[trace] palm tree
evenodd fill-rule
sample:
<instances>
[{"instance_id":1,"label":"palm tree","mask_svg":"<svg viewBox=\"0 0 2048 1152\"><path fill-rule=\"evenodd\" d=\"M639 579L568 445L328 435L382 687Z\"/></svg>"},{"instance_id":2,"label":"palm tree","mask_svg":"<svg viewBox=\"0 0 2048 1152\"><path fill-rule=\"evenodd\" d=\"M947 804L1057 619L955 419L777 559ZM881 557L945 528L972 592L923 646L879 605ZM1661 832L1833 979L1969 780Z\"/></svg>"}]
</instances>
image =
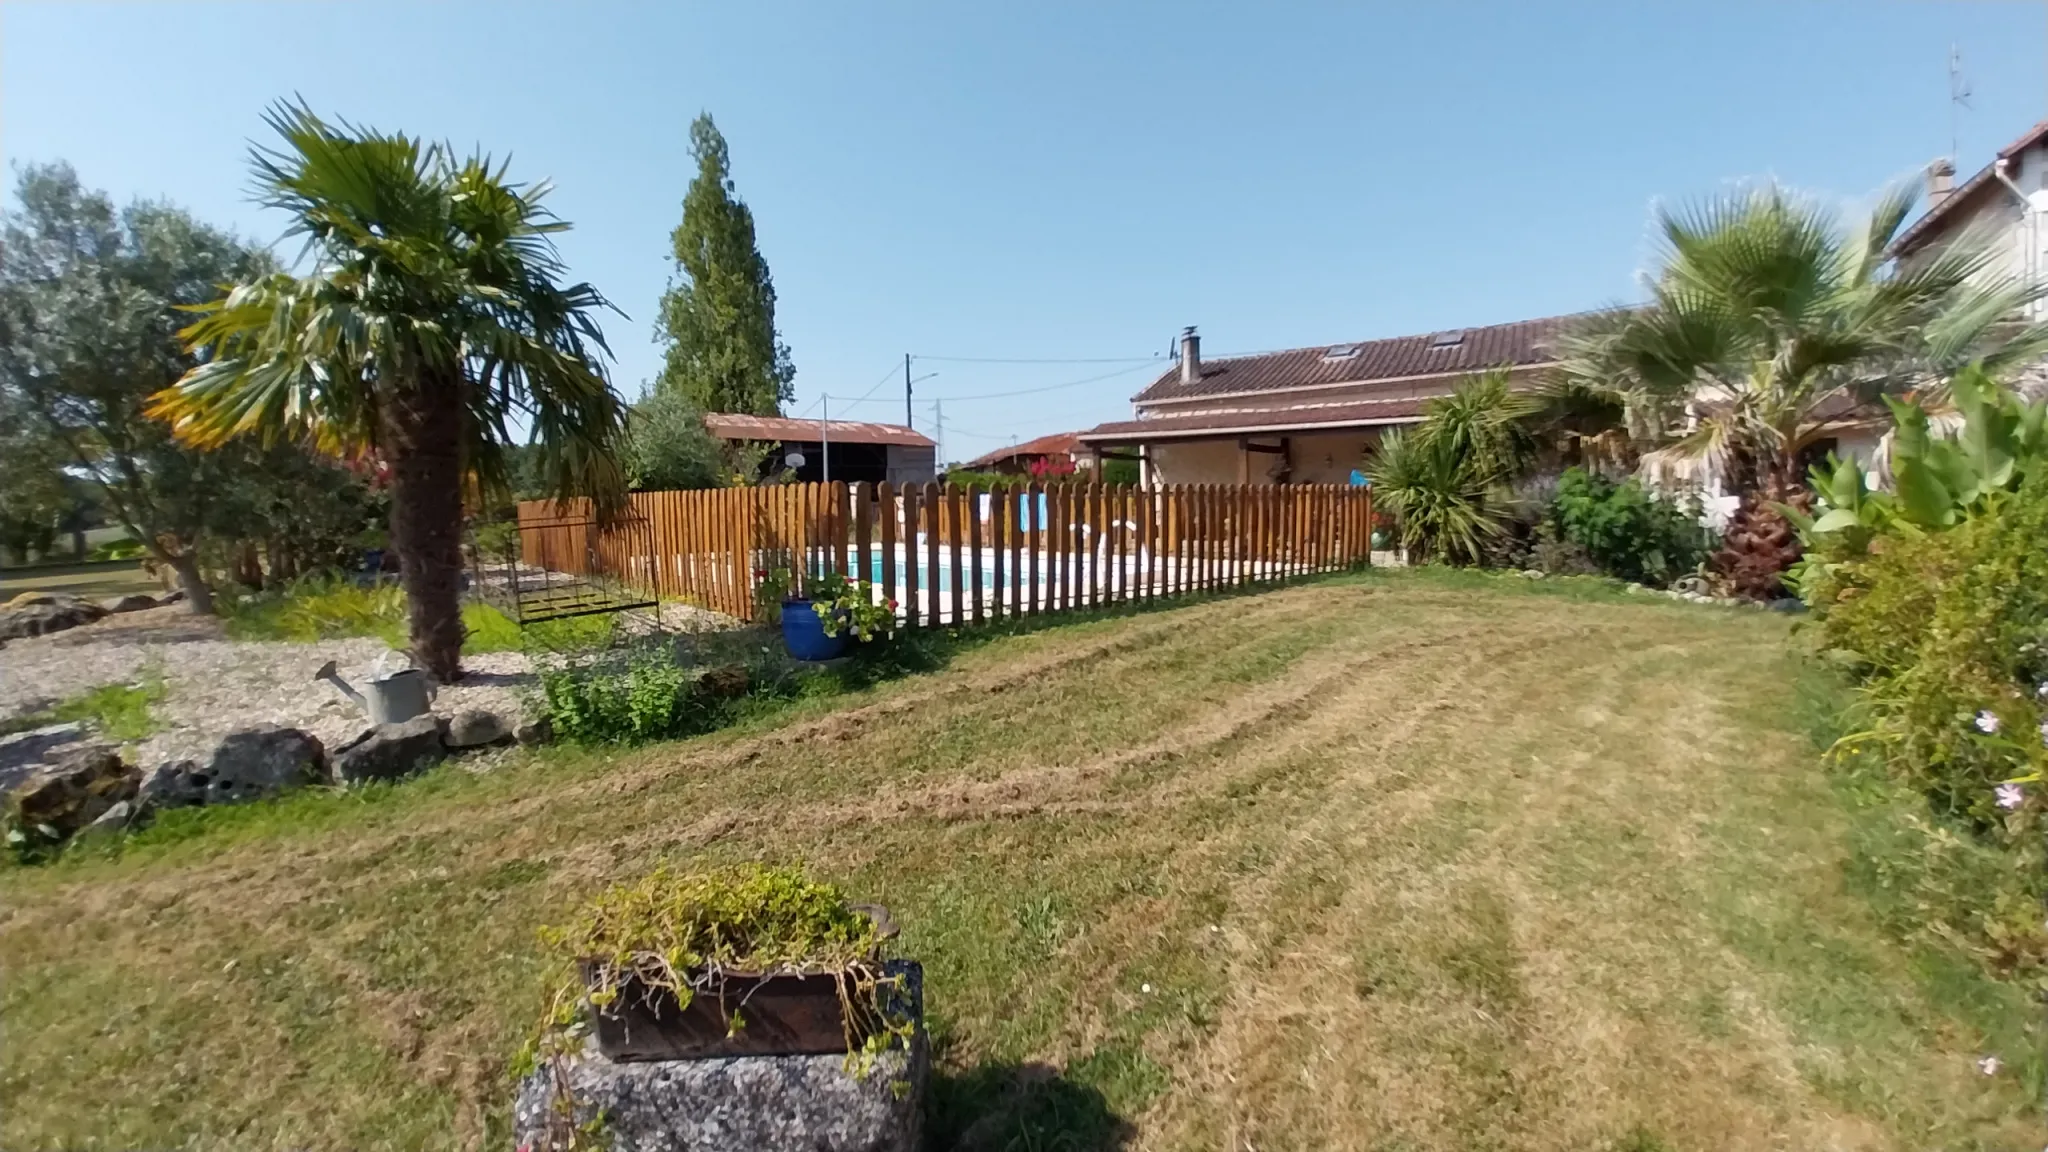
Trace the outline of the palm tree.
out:
<instances>
[{"instance_id":1,"label":"palm tree","mask_svg":"<svg viewBox=\"0 0 2048 1152\"><path fill-rule=\"evenodd\" d=\"M155 399L152 410L189 442L210 447L238 434L308 438L327 451L373 455L389 466L392 487L391 540L401 560L413 653L433 677L447 683L461 676L461 537L465 492L503 493L514 422L523 416L546 487L559 494L585 493L608 515L622 501L623 483L616 457L622 407L606 381L601 360L609 354L594 315L609 304L589 284L558 285L563 266L550 236L569 227L541 206L549 186L511 184L486 156L458 160L448 147L321 120L304 106L278 105L265 116L285 146L253 151L259 202L289 212L313 259L306 275L273 274L233 288L182 334L207 359Z\"/></svg>"},{"instance_id":2,"label":"palm tree","mask_svg":"<svg viewBox=\"0 0 2048 1152\"><path fill-rule=\"evenodd\" d=\"M1713 484L1743 498L1719 562L1750 595L1774 595L1779 574L1797 557L1797 543L1776 505L1806 500L1803 470L1812 449L1867 418L1878 396L1939 391L1950 374L1979 357L1993 373L2009 371L2048 352L2048 328L2020 319L2043 288L2000 272L1997 253L1984 236L1967 236L1908 262L1892 259L1891 248L1915 201L1908 186L1888 191L1861 227L1844 228L1830 210L1771 187L1659 215L1663 263L1647 305L1601 314L1561 341L1555 397L1610 402L1643 452L1640 466L1655 477Z\"/></svg>"}]
</instances>

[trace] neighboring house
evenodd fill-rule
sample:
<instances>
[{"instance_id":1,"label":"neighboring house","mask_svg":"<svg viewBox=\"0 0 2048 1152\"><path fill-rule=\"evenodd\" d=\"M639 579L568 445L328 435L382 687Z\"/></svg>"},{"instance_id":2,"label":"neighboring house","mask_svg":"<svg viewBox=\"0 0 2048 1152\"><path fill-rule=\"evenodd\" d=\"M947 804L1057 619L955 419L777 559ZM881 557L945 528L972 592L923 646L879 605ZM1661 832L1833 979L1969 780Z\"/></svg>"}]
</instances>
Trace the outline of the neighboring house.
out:
<instances>
[{"instance_id":1,"label":"neighboring house","mask_svg":"<svg viewBox=\"0 0 2048 1152\"><path fill-rule=\"evenodd\" d=\"M1937 159L1927 170L1927 210L1896 239L1891 252L1907 266L1942 243L1969 231L1986 237L2003 256L1991 269L1992 274L2040 281L2048 268L2048 187L2048 121L2042 121L2002 149L1991 162L1958 187L1954 185L1955 166L1950 159ZM2048 301L2036 305L2035 316L2048 314Z\"/></svg>"},{"instance_id":2,"label":"neighboring house","mask_svg":"<svg viewBox=\"0 0 2048 1152\"><path fill-rule=\"evenodd\" d=\"M1030 475L1036 470L1050 470L1057 473L1071 472L1077 467L1092 467L1095 463L1092 454L1082 454L1079 432L1063 432L1044 436L989 452L962 465L963 469L1017 475Z\"/></svg>"},{"instance_id":3,"label":"neighboring house","mask_svg":"<svg viewBox=\"0 0 2048 1152\"><path fill-rule=\"evenodd\" d=\"M715 438L733 442L766 443L774 446L774 460L781 461L792 451L801 453L803 461L793 469L795 480L806 481L921 483L934 479L936 442L907 427L866 422L809 420L711 412L703 417L707 429Z\"/></svg>"},{"instance_id":4,"label":"neighboring house","mask_svg":"<svg viewBox=\"0 0 2048 1152\"><path fill-rule=\"evenodd\" d=\"M1428 399L1449 393L1460 377L1490 369L1508 368L1512 386L1529 387L1555 362L1549 343L1578 317L1563 316L1482 327L1203 361L1195 328L1184 330L1179 363L1134 398L1137 419L1103 424L1079 435L1084 450L1103 455L1136 455L1147 483L1350 483L1386 428L1419 422Z\"/></svg>"}]
</instances>

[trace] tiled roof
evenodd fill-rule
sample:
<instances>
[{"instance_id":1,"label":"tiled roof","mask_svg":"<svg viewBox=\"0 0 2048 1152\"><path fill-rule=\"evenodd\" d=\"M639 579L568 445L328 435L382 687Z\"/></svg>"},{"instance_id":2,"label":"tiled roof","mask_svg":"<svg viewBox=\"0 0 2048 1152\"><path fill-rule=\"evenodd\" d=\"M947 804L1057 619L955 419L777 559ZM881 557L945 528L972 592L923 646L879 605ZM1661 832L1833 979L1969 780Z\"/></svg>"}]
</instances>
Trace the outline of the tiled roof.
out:
<instances>
[{"instance_id":1,"label":"tiled roof","mask_svg":"<svg viewBox=\"0 0 2048 1152\"><path fill-rule=\"evenodd\" d=\"M1020 457L1030 457L1060 455L1071 455L1079 445L1080 432L1063 432L1044 436L989 452L968 462L964 467L973 468L985 466Z\"/></svg>"},{"instance_id":2,"label":"tiled roof","mask_svg":"<svg viewBox=\"0 0 2048 1152\"><path fill-rule=\"evenodd\" d=\"M928 447L936 447L934 440L903 426L866 422L810 420L723 413L707 413L704 418L706 428L716 438L733 440L790 442L818 442L828 437L832 442Z\"/></svg>"},{"instance_id":3,"label":"tiled roof","mask_svg":"<svg viewBox=\"0 0 2048 1152\"><path fill-rule=\"evenodd\" d=\"M2048 138L2048 119L2035 124L2028 131L1999 151L1993 162L1981 169L1967 181L1956 187L1942 203L1932 206L1894 240L1891 251L1896 255L1911 252L1933 238L1947 219L1961 208L1964 202L1994 189L1996 163L1998 159L2009 159Z\"/></svg>"},{"instance_id":4,"label":"tiled roof","mask_svg":"<svg viewBox=\"0 0 2048 1152\"><path fill-rule=\"evenodd\" d=\"M1142 440L1172 439L1177 436L1210 435L1221 433L1262 434L1412 422L1420 417L1430 396L1397 396L1374 400L1257 408L1209 410L1190 414L1105 423L1079 435L1082 442L1089 444Z\"/></svg>"},{"instance_id":5,"label":"tiled roof","mask_svg":"<svg viewBox=\"0 0 2048 1152\"><path fill-rule=\"evenodd\" d=\"M1449 334L1429 333L1343 345L1326 345L1201 362L1199 380L1184 384L1176 365L1133 399L1138 404L1165 403L1310 386L1409 379L1424 376L1457 375L1504 366L1527 366L1551 362L1548 343L1580 315L1538 319L1462 330L1462 340L1438 345Z\"/></svg>"}]
</instances>

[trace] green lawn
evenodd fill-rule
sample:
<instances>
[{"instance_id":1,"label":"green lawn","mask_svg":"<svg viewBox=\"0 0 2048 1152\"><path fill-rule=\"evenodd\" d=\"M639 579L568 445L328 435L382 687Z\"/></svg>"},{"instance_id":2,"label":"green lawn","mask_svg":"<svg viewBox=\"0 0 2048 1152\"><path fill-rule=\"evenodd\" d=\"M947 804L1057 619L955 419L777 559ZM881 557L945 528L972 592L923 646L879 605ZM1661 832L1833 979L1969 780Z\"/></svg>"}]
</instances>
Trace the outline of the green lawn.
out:
<instances>
[{"instance_id":1,"label":"green lawn","mask_svg":"<svg viewBox=\"0 0 2048 1152\"><path fill-rule=\"evenodd\" d=\"M448 768L399 788L176 816L127 847L0 874L1 1147L506 1148L507 1063L543 1007L536 932L610 882L674 861L795 860L895 910L903 951L924 960L938 1065L928 1124L937 1149L2036 1149L2042 1144L2038 1010L2013 990L1881 931L1852 847L1898 813L1857 803L1818 768L1783 618L1509 580L1396 572L1046 629L962 650L946 669L843 698L805 701L735 731L630 753L547 752L479 777Z\"/></svg>"}]
</instances>

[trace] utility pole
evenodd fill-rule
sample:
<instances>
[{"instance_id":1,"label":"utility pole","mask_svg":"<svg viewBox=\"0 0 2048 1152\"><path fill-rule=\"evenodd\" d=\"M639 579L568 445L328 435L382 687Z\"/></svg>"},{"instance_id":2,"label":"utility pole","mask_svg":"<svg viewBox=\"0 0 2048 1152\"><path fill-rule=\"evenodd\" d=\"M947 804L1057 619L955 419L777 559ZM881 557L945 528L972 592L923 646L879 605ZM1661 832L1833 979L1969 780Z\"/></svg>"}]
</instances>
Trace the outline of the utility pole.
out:
<instances>
[{"instance_id":1,"label":"utility pole","mask_svg":"<svg viewBox=\"0 0 2048 1152\"><path fill-rule=\"evenodd\" d=\"M821 423L821 479L829 484L829 395L821 393L822 412Z\"/></svg>"},{"instance_id":2,"label":"utility pole","mask_svg":"<svg viewBox=\"0 0 2048 1152\"><path fill-rule=\"evenodd\" d=\"M935 427L935 446L936 463L942 466L945 462L944 455L944 441L942 400L936 400L934 404L935 415L934 419Z\"/></svg>"},{"instance_id":3,"label":"utility pole","mask_svg":"<svg viewBox=\"0 0 2048 1152\"><path fill-rule=\"evenodd\" d=\"M904 375L906 426L914 430L914 423L911 409L912 399L911 356L907 351L904 355Z\"/></svg>"}]
</instances>

